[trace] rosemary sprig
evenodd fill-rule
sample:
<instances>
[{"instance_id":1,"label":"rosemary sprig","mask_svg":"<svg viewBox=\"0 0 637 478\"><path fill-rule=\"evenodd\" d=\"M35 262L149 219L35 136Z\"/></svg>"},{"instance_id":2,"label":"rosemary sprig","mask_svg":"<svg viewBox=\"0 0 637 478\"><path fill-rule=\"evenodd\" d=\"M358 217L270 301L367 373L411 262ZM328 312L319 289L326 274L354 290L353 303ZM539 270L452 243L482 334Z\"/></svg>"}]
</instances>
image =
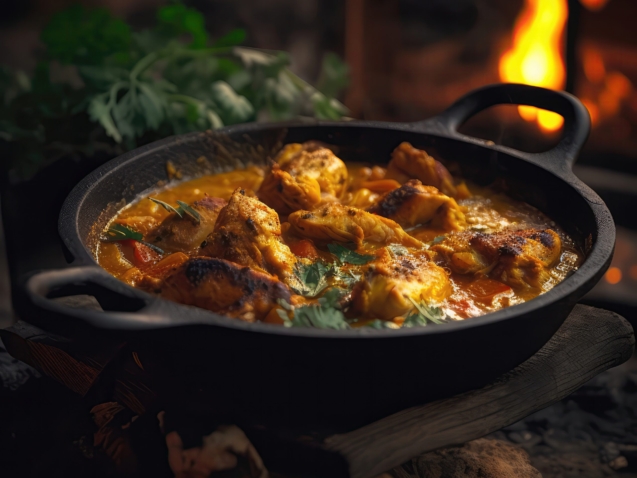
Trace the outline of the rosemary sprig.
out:
<instances>
[{"instance_id":1,"label":"rosemary sprig","mask_svg":"<svg viewBox=\"0 0 637 478\"><path fill-rule=\"evenodd\" d=\"M178 207L176 208L169 204L165 202L155 198L149 197L151 201L161 206L169 212L177 215L181 218L183 218L184 214L188 215L190 217L198 224L200 223L200 214L194 209L189 205L183 201L177 200Z\"/></svg>"},{"instance_id":2,"label":"rosemary sprig","mask_svg":"<svg viewBox=\"0 0 637 478\"><path fill-rule=\"evenodd\" d=\"M106 236L105 241L118 241L131 239L132 240L139 241L143 239L143 235L129 227L122 224L114 223L116 224L111 224L109 228L106 232Z\"/></svg>"},{"instance_id":3,"label":"rosemary sprig","mask_svg":"<svg viewBox=\"0 0 637 478\"><path fill-rule=\"evenodd\" d=\"M182 217L182 212L179 208L175 208L169 204L165 202L155 198L149 197L150 200L155 203L161 206L170 213L174 213L178 215L180 217Z\"/></svg>"},{"instance_id":4,"label":"rosemary sprig","mask_svg":"<svg viewBox=\"0 0 637 478\"><path fill-rule=\"evenodd\" d=\"M176 201L180 207L178 208L182 210L182 212L188 215L195 220L195 221L198 225L200 222L200 214L194 209L186 203L182 201L178 200Z\"/></svg>"},{"instance_id":5,"label":"rosemary sprig","mask_svg":"<svg viewBox=\"0 0 637 478\"><path fill-rule=\"evenodd\" d=\"M114 223L110 225L108 230L106 232L106 236L101 239L107 242L113 242L125 240L132 240L140 243L148 247L158 253L163 255L165 251L157 246L143 240L143 236L142 234L123 224Z\"/></svg>"}]
</instances>

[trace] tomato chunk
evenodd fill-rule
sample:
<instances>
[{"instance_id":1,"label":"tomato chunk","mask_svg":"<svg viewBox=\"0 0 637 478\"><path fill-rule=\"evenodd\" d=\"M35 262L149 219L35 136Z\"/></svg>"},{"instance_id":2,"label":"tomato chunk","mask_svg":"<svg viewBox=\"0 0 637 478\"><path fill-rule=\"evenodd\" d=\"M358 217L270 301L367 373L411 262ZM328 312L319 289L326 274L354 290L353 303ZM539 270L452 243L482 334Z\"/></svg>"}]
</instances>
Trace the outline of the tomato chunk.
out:
<instances>
[{"instance_id":1,"label":"tomato chunk","mask_svg":"<svg viewBox=\"0 0 637 478\"><path fill-rule=\"evenodd\" d=\"M137 267L142 268L154 263L161 259L161 255L146 245L141 243L142 242L133 241L133 254L135 258L134 262Z\"/></svg>"},{"instance_id":2,"label":"tomato chunk","mask_svg":"<svg viewBox=\"0 0 637 478\"><path fill-rule=\"evenodd\" d=\"M468 294L474 298L474 300L486 303L490 303L497 298L504 295L508 296L512 295L513 291L511 287L501 282L487 278L483 278L475 281L470 284L467 289Z\"/></svg>"},{"instance_id":3,"label":"tomato chunk","mask_svg":"<svg viewBox=\"0 0 637 478\"><path fill-rule=\"evenodd\" d=\"M297 242L289 245L290 249L293 254L299 257L306 258L314 260L318 258L317 250L313 243L308 240L304 239Z\"/></svg>"}]
</instances>

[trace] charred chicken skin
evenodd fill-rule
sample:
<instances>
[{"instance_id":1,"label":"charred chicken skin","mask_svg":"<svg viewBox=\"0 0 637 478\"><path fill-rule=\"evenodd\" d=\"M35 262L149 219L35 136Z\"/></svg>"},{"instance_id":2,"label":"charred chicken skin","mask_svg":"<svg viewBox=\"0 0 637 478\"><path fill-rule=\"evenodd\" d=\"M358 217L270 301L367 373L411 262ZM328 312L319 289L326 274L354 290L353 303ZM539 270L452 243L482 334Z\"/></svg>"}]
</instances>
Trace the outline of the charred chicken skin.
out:
<instances>
[{"instance_id":1,"label":"charred chicken skin","mask_svg":"<svg viewBox=\"0 0 637 478\"><path fill-rule=\"evenodd\" d=\"M237 188L232 195L227 205L220 212L213 231L205 240L206 244L200 250L201 255L223 259L264 272L275 275L284 281L294 278L294 269L296 258L281 238L281 225L277 213L256 198L247 196L245 191Z\"/></svg>"},{"instance_id":2,"label":"charred chicken skin","mask_svg":"<svg viewBox=\"0 0 637 478\"><path fill-rule=\"evenodd\" d=\"M464 214L454 199L441 193L436 187L423 185L420 180L411 180L400 187L389 192L382 197L379 202L369 209L370 212L393 220L404 228L430 223L432 227L446 231L458 231L464 229L466 225Z\"/></svg>"},{"instance_id":3,"label":"charred chicken skin","mask_svg":"<svg viewBox=\"0 0 637 478\"><path fill-rule=\"evenodd\" d=\"M167 299L184 304L196 306L218 313L250 322L263 320L275 306L278 299L290 301L290 290L275 277L222 259L203 257L193 257L162 281L158 294Z\"/></svg>"},{"instance_id":4,"label":"charred chicken skin","mask_svg":"<svg viewBox=\"0 0 637 478\"><path fill-rule=\"evenodd\" d=\"M448 273L441 267L432 262L424 251L414 255L408 254L398 256L391 253L386 247L377 252L377 259L372 262L361 280L354 288L352 294L352 315L376 318L387 321L402 316L414 308L414 302L419 303L424 300L428 303L439 303L452 293L452 288Z\"/></svg>"},{"instance_id":5,"label":"charred chicken skin","mask_svg":"<svg viewBox=\"0 0 637 478\"><path fill-rule=\"evenodd\" d=\"M518 289L529 288L541 289L550 278L550 268L559 260L562 248L560 236L551 229L542 230L529 229L517 231L509 231L487 234L472 231L452 234L438 244L432 246L431 250L439 254L443 262L453 271L460 274L474 274L488 276Z\"/></svg>"},{"instance_id":6,"label":"charred chicken skin","mask_svg":"<svg viewBox=\"0 0 637 478\"><path fill-rule=\"evenodd\" d=\"M324 202L337 201L343 194L347 186L348 172L344 162L337 157L331 150L315 142L307 142L302 144L295 143L287 145L276 158L276 163L265 178L257 194L261 200L282 215L287 215L299 209L310 209Z\"/></svg>"}]
</instances>

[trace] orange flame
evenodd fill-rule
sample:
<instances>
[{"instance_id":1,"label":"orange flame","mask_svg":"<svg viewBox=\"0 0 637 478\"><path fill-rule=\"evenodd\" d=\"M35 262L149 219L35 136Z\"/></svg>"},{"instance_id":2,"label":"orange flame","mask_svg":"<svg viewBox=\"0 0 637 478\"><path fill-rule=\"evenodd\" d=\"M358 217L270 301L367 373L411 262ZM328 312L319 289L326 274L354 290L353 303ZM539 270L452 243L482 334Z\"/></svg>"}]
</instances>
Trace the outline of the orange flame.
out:
<instances>
[{"instance_id":1,"label":"orange flame","mask_svg":"<svg viewBox=\"0 0 637 478\"><path fill-rule=\"evenodd\" d=\"M590 10L593 11L598 11L602 9L606 4L609 0L580 0L580 3Z\"/></svg>"},{"instance_id":2,"label":"orange flame","mask_svg":"<svg viewBox=\"0 0 637 478\"><path fill-rule=\"evenodd\" d=\"M561 44L564 28L568 15L567 0L525 0L525 7L516 21L512 47L501 56L499 67L500 80L507 82L522 83L554 89L562 89L565 81L565 69L561 51ZM526 106L519 106L518 110L520 115L527 121L537 121L541 128L548 131L555 131L563 125L563 118L555 113Z\"/></svg>"}]
</instances>

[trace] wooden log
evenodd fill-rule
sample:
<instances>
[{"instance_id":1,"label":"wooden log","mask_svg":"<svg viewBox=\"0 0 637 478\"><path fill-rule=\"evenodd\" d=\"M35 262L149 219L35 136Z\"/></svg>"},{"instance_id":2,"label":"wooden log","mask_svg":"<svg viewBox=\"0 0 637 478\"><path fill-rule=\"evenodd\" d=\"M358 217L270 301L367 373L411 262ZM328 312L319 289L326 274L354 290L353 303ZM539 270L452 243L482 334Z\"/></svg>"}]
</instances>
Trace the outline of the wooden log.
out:
<instances>
[{"instance_id":1,"label":"wooden log","mask_svg":"<svg viewBox=\"0 0 637 478\"><path fill-rule=\"evenodd\" d=\"M354 431L329 437L324 442L324 448L342 456L348 463L350 478L372 477L401 464L414 456L443 447L465 443L496 431L517 421L566 397L596 375L628 360L633 352L635 340L632 328L624 318L612 312L578 305L555 335L538 353L494 383L481 389L402 411Z\"/></svg>"},{"instance_id":2,"label":"wooden log","mask_svg":"<svg viewBox=\"0 0 637 478\"><path fill-rule=\"evenodd\" d=\"M273 429L241 424L269 468L295 475L365 478L375 476L423 453L473 440L498 430L564 398L596 375L627 360L633 352L634 336L630 324L617 314L585 306L578 305L555 335L537 354L497 381L481 389L400 412L356 430L336 435L299 431ZM125 344L110 344L101 348L91 344L89 350L60 337L55 337L27 324L19 323L0 332L7 349L11 354L84 395L97 388L110 392L100 400L118 402L138 414L152 407L156 397L151 378L146 370L146 357L139 357ZM63 367L57 366L58 354L65 354ZM185 430L193 425L184 423Z\"/></svg>"}]
</instances>

